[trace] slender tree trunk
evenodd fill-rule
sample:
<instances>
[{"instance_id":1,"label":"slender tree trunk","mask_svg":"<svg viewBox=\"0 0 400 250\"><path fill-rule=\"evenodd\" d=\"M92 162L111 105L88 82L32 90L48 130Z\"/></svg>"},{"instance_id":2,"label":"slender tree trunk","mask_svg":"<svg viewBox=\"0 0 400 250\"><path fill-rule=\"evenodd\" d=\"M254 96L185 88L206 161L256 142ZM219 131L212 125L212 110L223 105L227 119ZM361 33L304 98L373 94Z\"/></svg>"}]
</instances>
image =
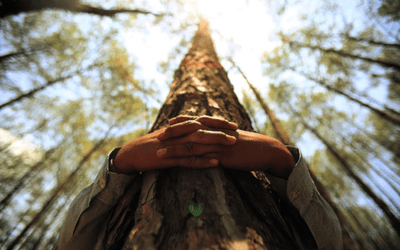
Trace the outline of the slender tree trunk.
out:
<instances>
[{"instance_id":1,"label":"slender tree trunk","mask_svg":"<svg viewBox=\"0 0 400 250\"><path fill-rule=\"evenodd\" d=\"M138 190L137 179L126 191L111 217L102 249L141 249L152 250L159 249L174 250L211 248L216 249L298 249L279 212L275 197L262 185L267 183L263 172L251 172L228 169L219 167L199 170L179 167L147 172L139 176L143 182ZM184 114L198 116L205 115L224 118L237 123L240 129L253 132L249 116L239 102L226 73L218 61L209 32L208 22L201 18L198 30L193 38L191 47L176 71L169 95L161 108L158 116L149 133L168 125L168 119ZM202 204L203 210L199 217L190 215L189 206L192 202Z\"/></svg>"},{"instance_id":2,"label":"slender tree trunk","mask_svg":"<svg viewBox=\"0 0 400 250\"><path fill-rule=\"evenodd\" d=\"M315 117L315 118L319 123L319 124L327 126L330 130L334 131L336 135L340 137L342 141L345 141L347 145L348 145L352 148L354 153L358 156L359 160L365 163L369 168L369 170L371 170L375 172L377 176L379 176L386 181L387 184L396 192L398 196L400 196L400 192L398 188L392 182L396 182L387 177L396 173L389 173L385 168L381 169L379 169L375 166L369 163L368 158L363 157L360 155L359 148L358 150L356 146L354 146L352 142L346 138L346 136L341 135L334 130L336 129L324 122L323 122L321 118ZM365 152L370 152L377 159L386 165L385 167L389 168L389 162L388 162L380 157L375 153L374 149L370 148L369 145L368 145L361 141L362 147ZM387 192L377 185L377 186L383 194L385 194L387 198L391 201L394 206L396 206L396 202L387 194Z\"/></svg>"},{"instance_id":3,"label":"slender tree trunk","mask_svg":"<svg viewBox=\"0 0 400 250\"><path fill-rule=\"evenodd\" d=\"M339 55L343 57L351 58L354 59L358 59L372 63L378 64L384 67L387 67L395 69L400 72L400 65L391 62L380 60L382 59L373 59L356 55L350 54L346 52L338 50L332 49L327 49L316 46L309 45L291 41L290 43L289 41L290 46L295 46L304 48L308 48L314 50L319 50L325 53L331 53Z\"/></svg>"},{"instance_id":4,"label":"slender tree trunk","mask_svg":"<svg viewBox=\"0 0 400 250\"><path fill-rule=\"evenodd\" d=\"M348 224L344 216L340 210L337 206L332 200L324 185L319 181L313 172L308 166L308 163L306 162L308 168L311 176L318 190L322 196L328 203L332 208L336 214L341 224L342 233L343 241L343 250L352 249L356 249L354 243L345 227ZM283 143L287 145L294 146L289 137L274 114L274 112L270 109L257 90L248 80L247 78L240 68L235 64L231 58L228 59L234 64L245 79L250 87L267 115L270 119L272 123L275 133Z\"/></svg>"},{"instance_id":5,"label":"slender tree trunk","mask_svg":"<svg viewBox=\"0 0 400 250\"><path fill-rule=\"evenodd\" d=\"M396 145L384 139L385 138L378 137L372 134L357 124L351 123L350 124L356 128L364 134L369 138L374 141L387 150L391 152L392 152L395 157L399 157L400 155L400 148Z\"/></svg>"},{"instance_id":6,"label":"slender tree trunk","mask_svg":"<svg viewBox=\"0 0 400 250\"><path fill-rule=\"evenodd\" d=\"M19 51L14 52L7 54L1 55L0 58L0 64L5 63L6 63L7 60L14 57L18 57L21 55L25 56L23 57L28 57L38 52L42 52L46 51L46 47L44 46L36 46L30 48L29 51L22 49Z\"/></svg>"},{"instance_id":7,"label":"slender tree trunk","mask_svg":"<svg viewBox=\"0 0 400 250\"><path fill-rule=\"evenodd\" d=\"M44 222L43 220L42 226L40 228L40 236L36 239L34 243L30 249L31 250L35 250L38 248L46 234L46 233L51 225L52 225L52 222L49 222L44 225L43 226ZM53 222L56 217L57 217L64 206L61 205L56 211L54 214L55 214L55 217L53 218Z\"/></svg>"},{"instance_id":8,"label":"slender tree trunk","mask_svg":"<svg viewBox=\"0 0 400 250\"><path fill-rule=\"evenodd\" d=\"M51 222L49 223L45 223L46 218L43 217L45 216L41 216L41 217L30 234L28 235L22 243L20 248L18 250L25 248L25 249L34 250L36 249L46 234L47 231L51 224ZM59 206L55 212L54 214L57 216L63 207L64 206Z\"/></svg>"},{"instance_id":9,"label":"slender tree trunk","mask_svg":"<svg viewBox=\"0 0 400 250\"><path fill-rule=\"evenodd\" d=\"M382 210L387 217L393 228L400 237L400 221L393 213L384 201L377 196L364 182L352 169L348 163L338 154L333 145L326 141L314 128L310 127L294 109L287 105L292 112L300 121L304 127L310 131L326 146L329 151L343 167L347 173L361 188L369 197L374 200L374 201Z\"/></svg>"},{"instance_id":10,"label":"slender tree trunk","mask_svg":"<svg viewBox=\"0 0 400 250\"><path fill-rule=\"evenodd\" d=\"M19 52L15 52L0 56L0 63L2 63L6 60L13 57L23 54L27 53L24 51L17 51Z\"/></svg>"},{"instance_id":11,"label":"slender tree trunk","mask_svg":"<svg viewBox=\"0 0 400 250\"><path fill-rule=\"evenodd\" d=\"M348 223L346 226L346 229L349 233L349 235L353 235L352 240L357 250L369 250L367 249L369 248L365 247L365 242L364 240L365 234L360 234L359 231L359 227L355 228L354 226L353 219L352 221L350 214L349 216L349 211L351 211L351 208L347 207L348 203L345 201L341 200L340 203L343 208L343 215ZM336 190L332 190L332 195L336 197L340 196Z\"/></svg>"},{"instance_id":12,"label":"slender tree trunk","mask_svg":"<svg viewBox=\"0 0 400 250\"><path fill-rule=\"evenodd\" d=\"M368 104L361 101L347 94L342 91L331 86L327 84L323 81L313 77L307 74L296 71L294 68L288 68L291 70L302 75L324 87L330 91L334 92L345 97L350 100L357 103L362 106L367 108L382 118L391 122L395 124L396 125L400 125L400 118L394 116L386 112L379 109L373 107Z\"/></svg>"},{"instance_id":13,"label":"slender tree trunk","mask_svg":"<svg viewBox=\"0 0 400 250\"><path fill-rule=\"evenodd\" d=\"M348 215L355 224L358 232L357 233L358 237L356 237L360 240L358 240L358 244L359 244L361 249L370 249L370 245L369 247L367 236L368 238L368 234L362 225L359 220L359 217L355 216L351 208L349 209L348 210Z\"/></svg>"},{"instance_id":14,"label":"slender tree trunk","mask_svg":"<svg viewBox=\"0 0 400 250\"><path fill-rule=\"evenodd\" d=\"M343 96L352 101L357 103L362 106L367 108L382 118L391 122L396 125L400 125L400 123L399 112L387 107L386 105L383 105L385 109L392 113L393 114L390 114L386 111L375 108L368 104L359 100L344 92L327 84L323 81L302 72L297 71L294 67L278 67L284 69L288 69L305 77L310 80L311 80L324 87L328 90L335 93Z\"/></svg>"},{"instance_id":15,"label":"slender tree trunk","mask_svg":"<svg viewBox=\"0 0 400 250\"><path fill-rule=\"evenodd\" d=\"M13 240L5 249L10 250L14 249L16 245L20 243L21 239L24 237L27 232L45 213L51 206L59 196L59 195L66 187L66 185L72 181L85 163L95 151L99 149L102 144L103 146L105 139L106 141L107 136L95 144L91 150L87 153L79 163L75 170L68 176L65 181L56 188L52 195L45 203L40 210L31 220L17 236Z\"/></svg>"},{"instance_id":16,"label":"slender tree trunk","mask_svg":"<svg viewBox=\"0 0 400 250\"><path fill-rule=\"evenodd\" d=\"M44 161L49 159L58 147L62 145L65 141L64 139L63 142L62 142L55 147L48 150L46 152L42 158L42 160L30 168L19 180L15 182L14 188L0 201L0 212L2 212L6 206L7 206L11 199L18 191L24 187L26 182L31 180L30 178L34 176L41 170L44 165Z\"/></svg>"},{"instance_id":17,"label":"slender tree trunk","mask_svg":"<svg viewBox=\"0 0 400 250\"><path fill-rule=\"evenodd\" d=\"M68 79L73 77L73 75L69 75L71 76L63 77L59 78L48 82L44 85L31 90L30 91L20 95L20 96L17 97L0 105L0 110L4 108L17 102L26 98L32 97L35 93L44 89L54 84Z\"/></svg>"},{"instance_id":18,"label":"slender tree trunk","mask_svg":"<svg viewBox=\"0 0 400 250\"><path fill-rule=\"evenodd\" d=\"M0 104L0 110L6 107L24 99L27 98L33 97L33 95L42 90L55 84L56 83L64 81L73 77L83 71L81 70L77 70L72 74L68 76L62 77L49 81L45 84L20 95L2 104ZM96 66L102 65L102 63L96 63L91 65L86 68L88 70L93 68Z\"/></svg>"},{"instance_id":19,"label":"slender tree trunk","mask_svg":"<svg viewBox=\"0 0 400 250\"><path fill-rule=\"evenodd\" d=\"M381 46L389 48L395 48L400 49L400 44L387 43L385 42L377 41L369 39L364 39L356 37L353 37L348 34L343 34L342 36L346 39L351 41L364 42L365 42L372 45Z\"/></svg>"},{"instance_id":20,"label":"slender tree trunk","mask_svg":"<svg viewBox=\"0 0 400 250\"><path fill-rule=\"evenodd\" d=\"M373 243L375 247L374 249L391 250L398 250L398 246L397 248L392 241L386 236L388 235L383 234L379 231L379 227L377 227L377 225L372 223L368 220L369 216L367 213L366 215L364 210L359 213L355 214L354 214L353 210L349 209L348 212L349 215L355 223L358 229L364 237L362 242L364 249L365 247L365 243L369 242L370 239ZM369 228L374 228L372 229L366 230L365 227L366 224L369 224ZM361 217L365 218L361 221L360 220L360 213L364 214L365 215ZM380 242L384 241L384 245L381 243L376 243L379 238L380 238ZM372 234L375 234L372 238L370 235ZM371 233L371 231L375 232Z\"/></svg>"}]
</instances>

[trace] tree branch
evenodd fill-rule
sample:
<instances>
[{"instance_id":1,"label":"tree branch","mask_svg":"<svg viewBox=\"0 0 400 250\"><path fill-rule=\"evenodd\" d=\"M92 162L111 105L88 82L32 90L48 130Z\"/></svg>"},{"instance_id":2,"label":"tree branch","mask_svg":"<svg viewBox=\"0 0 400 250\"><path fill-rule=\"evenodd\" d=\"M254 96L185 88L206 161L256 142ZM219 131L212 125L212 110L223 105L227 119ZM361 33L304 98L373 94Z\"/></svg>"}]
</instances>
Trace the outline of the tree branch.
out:
<instances>
[{"instance_id":1,"label":"tree branch","mask_svg":"<svg viewBox=\"0 0 400 250\"><path fill-rule=\"evenodd\" d=\"M75 10L71 10L71 11L83 13L93 14L103 16L113 17L114 15L122 13L129 13L153 15L158 17L166 15L171 15L173 14L167 13L163 13L157 14L152 12L139 9L125 9L127 8L115 9L107 10L105 9L93 7L86 5L77 5Z\"/></svg>"},{"instance_id":2,"label":"tree branch","mask_svg":"<svg viewBox=\"0 0 400 250\"><path fill-rule=\"evenodd\" d=\"M113 9L109 10L95 7L87 6L89 5L80 4L78 0L70 0L66 1L56 0L2 0L0 8L0 19L8 16L17 15L21 13L40 11L50 9L69 11L79 13L85 13L103 16L112 17L117 14L122 13L148 14L156 16L173 15L168 13L162 13L158 14L143 10L137 9L127 9L129 8Z\"/></svg>"}]
</instances>

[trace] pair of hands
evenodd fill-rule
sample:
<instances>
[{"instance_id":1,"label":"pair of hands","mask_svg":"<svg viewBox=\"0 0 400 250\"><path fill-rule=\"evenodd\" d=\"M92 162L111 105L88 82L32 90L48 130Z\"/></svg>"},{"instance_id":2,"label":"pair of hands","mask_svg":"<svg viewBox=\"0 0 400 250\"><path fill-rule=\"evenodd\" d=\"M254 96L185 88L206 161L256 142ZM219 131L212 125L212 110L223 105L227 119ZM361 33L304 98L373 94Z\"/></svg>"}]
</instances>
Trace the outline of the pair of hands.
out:
<instances>
[{"instance_id":1,"label":"pair of hands","mask_svg":"<svg viewBox=\"0 0 400 250\"><path fill-rule=\"evenodd\" d=\"M294 166L294 159L286 147L279 140L257 133L239 130L237 125L222 119L208 116L195 117L182 115L169 120L169 127L163 128L129 142L121 148L114 160L114 168L121 173L127 174L137 171L141 172L179 166L200 169L219 166L248 171L266 171L279 178L287 179ZM211 159L217 160L217 164L212 164ZM160 155L164 148L165 153Z\"/></svg>"}]
</instances>

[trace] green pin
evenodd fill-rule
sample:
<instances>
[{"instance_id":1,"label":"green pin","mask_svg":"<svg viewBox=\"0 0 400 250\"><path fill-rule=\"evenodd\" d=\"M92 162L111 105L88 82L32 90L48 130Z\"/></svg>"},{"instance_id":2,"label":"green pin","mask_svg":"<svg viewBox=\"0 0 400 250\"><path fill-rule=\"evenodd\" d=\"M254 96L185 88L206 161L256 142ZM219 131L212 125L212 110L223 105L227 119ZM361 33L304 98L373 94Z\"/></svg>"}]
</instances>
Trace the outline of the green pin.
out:
<instances>
[{"instance_id":1,"label":"green pin","mask_svg":"<svg viewBox=\"0 0 400 250\"><path fill-rule=\"evenodd\" d=\"M197 217L198 216L201 214L204 207L204 204L200 202L197 204L196 204L192 201L190 199L189 204L189 210L193 215Z\"/></svg>"}]
</instances>

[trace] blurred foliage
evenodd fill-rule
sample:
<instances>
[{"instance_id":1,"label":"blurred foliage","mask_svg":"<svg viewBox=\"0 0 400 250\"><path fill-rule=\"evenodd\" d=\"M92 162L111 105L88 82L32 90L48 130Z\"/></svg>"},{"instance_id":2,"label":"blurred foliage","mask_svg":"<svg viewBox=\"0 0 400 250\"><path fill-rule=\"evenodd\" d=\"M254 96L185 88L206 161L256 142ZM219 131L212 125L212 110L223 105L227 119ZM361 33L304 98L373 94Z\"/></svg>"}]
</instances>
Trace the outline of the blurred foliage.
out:
<instances>
[{"instance_id":1,"label":"blurred foliage","mask_svg":"<svg viewBox=\"0 0 400 250\"><path fill-rule=\"evenodd\" d=\"M400 19L400 5L399 1L391 0L382 0L383 4L379 7L378 12L379 15L384 16L389 16L391 21L399 21Z\"/></svg>"},{"instance_id":2,"label":"blurred foliage","mask_svg":"<svg viewBox=\"0 0 400 250\"><path fill-rule=\"evenodd\" d=\"M93 181L107 154L114 148L121 146L131 140L147 133L145 117L155 120L157 108L147 106L147 100L158 92L156 86L146 87L143 81L135 78L135 64L125 45L116 39L119 26L107 24L107 18L100 19L92 16L81 16L77 18L76 14L53 11L45 11L0 19L2 56L0 58L0 70L1 104L19 97L17 101L0 109L0 123L2 135L1 147L0 196L0 245L7 246L30 221L35 216L40 215L40 219L27 232L22 239L22 249L44 249L56 244L57 236L48 232L58 232L70 203L77 193ZM50 208L44 209L43 205L51 201ZM36 88L40 89L32 94L26 94ZM136 20L136 14L131 19Z\"/></svg>"},{"instance_id":3,"label":"blurred foliage","mask_svg":"<svg viewBox=\"0 0 400 250\"><path fill-rule=\"evenodd\" d=\"M300 120L294 116L287 118L290 109L294 110L315 130L334 147L336 151L351 167L390 207L395 214L399 215L398 202L400 197L399 174L400 166L399 162L400 137L399 125L384 119L367 107L358 104L337 92L331 91L316 80L322 80L327 85L384 112L398 117L400 95L397 89L400 83L397 70L380 65L379 60L400 65L399 57L399 40L393 41L394 36L389 35L385 36L375 25L367 24L363 30L357 29L344 18L340 25L340 16L335 22L322 19L311 20L295 33L277 32L283 44L271 53L265 53L262 58L264 74L270 81L268 96L268 104L278 117L286 117L280 121L289 135L305 154L312 153L309 162L310 167L324 185L345 214L350 226L348 230L359 249L394 249L399 245L398 236L389 223L381 223L389 220L380 212L376 212L377 206L358 186L344 171L340 163L323 144L315 150L307 147L309 140L319 141L312 131L302 127L301 136L291 127L284 124ZM385 103L376 101L371 95L377 90L386 92ZM393 12L383 12L380 6L378 14L391 15L393 20L397 20ZM351 55L369 58L378 62L356 59ZM315 15L335 16L336 12L324 12ZM390 3L394 9L397 1L384 1L382 7ZM279 15L285 16L288 6L280 9ZM326 51L330 49L343 52L343 55ZM367 206L360 206L365 200L369 200ZM328 26L329 34L321 26ZM370 15L379 20L379 15ZM354 203L344 203L350 200Z\"/></svg>"}]
</instances>

